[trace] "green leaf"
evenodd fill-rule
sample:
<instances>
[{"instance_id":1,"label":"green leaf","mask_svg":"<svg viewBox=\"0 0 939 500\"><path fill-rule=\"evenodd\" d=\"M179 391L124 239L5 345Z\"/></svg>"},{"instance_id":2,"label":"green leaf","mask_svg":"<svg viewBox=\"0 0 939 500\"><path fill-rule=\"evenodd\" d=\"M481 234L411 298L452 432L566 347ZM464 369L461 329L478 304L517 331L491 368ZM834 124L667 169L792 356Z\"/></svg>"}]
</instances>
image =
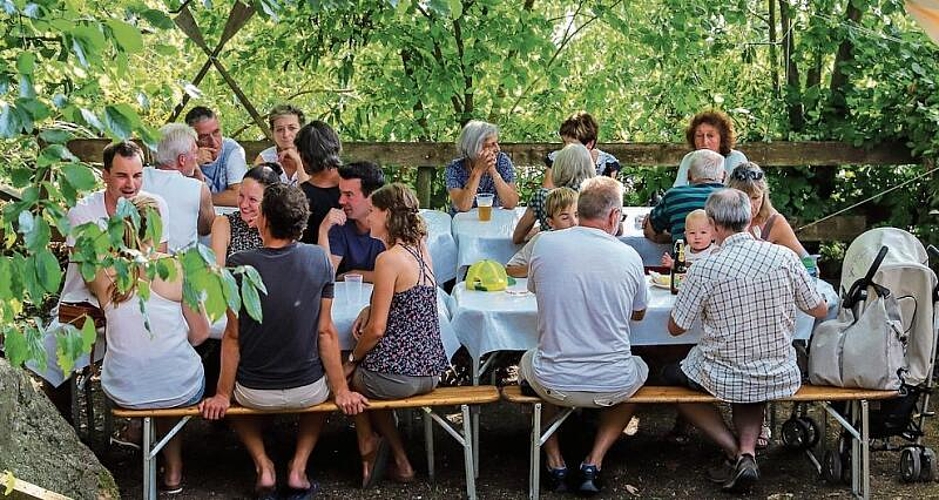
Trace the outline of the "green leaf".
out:
<instances>
[{"instance_id":1,"label":"green leaf","mask_svg":"<svg viewBox=\"0 0 939 500\"><path fill-rule=\"evenodd\" d=\"M265 294L267 294L266 288L260 275L254 267L250 266L240 266L245 275L254 287L261 291Z\"/></svg>"},{"instance_id":2,"label":"green leaf","mask_svg":"<svg viewBox=\"0 0 939 500\"><path fill-rule=\"evenodd\" d=\"M21 74L19 80L19 94L21 98L30 99L36 99L36 93L31 76L27 74Z\"/></svg>"},{"instance_id":3,"label":"green leaf","mask_svg":"<svg viewBox=\"0 0 939 500\"><path fill-rule=\"evenodd\" d=\"M241 299L239 292L237 281L233 275L227 270L222 270L222 280L223 290L228 308L238 312L241 307Z\"/></svg>"},{"instance_id":4,"label":"green leaf","mask_svg":"<svg viewBox=\"0 0 939 500\"><path fill-rule=\"evenodd\" d=\"M62 272L57 260L48 248L44 248L35 254L36 276L39 283L46 292L50 293L54 293L58 292L61 280ZM37 300L40 297L32 297ZM48 225L46 227L48 231Z\"/></svg>"},{"instance_id":5,"label":"green leaf","mask_svg":"<svg viewBox=\"0 0 939 500\"><path fill-rule=\"evenodd\" d=\"M0 109L0 138L11 138L19 135L22 128L19 116L13 107L4 103Z\"/></svg>"},{"instance_id":6,"label":"green leaf","mask_svg":"<svg viewBox=\"0 0 939 500\"><path fill-rule=\"evenodd\" d=\"M244 303L243 304L249 316L259 323L262 322L263 316L261 308L259 296L256 288L252 284L250 280L242 280L241 287L241 292Z\"/></svg>"},{"instance_id":7,"label":"green leaf","mask_svg":"<svg viewBox=\"0 0 939 500\"><path fill-rule=\"evenodd\" d=\"M79 191L85 191L90 190L96 186L97 181L90 168L82 164L74 163L70 163L62 166L61 171L70 185Z\"/></svg>"},{"instance_id":8,"label":"green leaf","mask_svg":"<svg viewBox=\"0 0 939 500\"><path fill-rule=\"evenodd\" d=\"M90 318L85 318L81 331L71 325L64 325L59 331L56 336L56 355L59 366L66 375L73 371L76 360L86 354L89 354L96 337L93 322ZM90 328L91 335L89 336L87 332Z\"/></svg>"},{"instance_id":9,"label":"green leaf","mask_svg":"<svg viewBox=\"0 0 939 500\"><path fill-rule=\"evenodd\" d=\"M88 125L92 127L98 131L103 131L104 127L96 114L90 110L81 107L80 112L82 118ZM2 133L2 119L0 119L0 133Z\"/></svg>"},{"instance_id":10,"label":"green leaf","mask_svg":"<svg viewBox=\"0 0 939 500\"><path fill-rule=\"evenodd\" d=\"M124 104L110 105L105 107L105 124L114 136L121 139L130 139L134 128L139 123L139 119L130 107Z\"/></svg>"},{"instance_id":11,"label":"green leaf","mask_svg":"<svg viewBox=\"0 0 939 500\"><path fill-rule=\"evenodd\" d=\"M141 12L141 16L148 22L155 27L166 30L175 28L174 22L164 12L153 9L149 9Z\"/></svg>"},{"instance_id":12,"label":"green leaf","mask_svg":"<svg viewBox=\"0 0 939 500\"><path fill-rule=\"evenodd\" d=\"M24 235L24 239L27 249L33 252L38 252L42 250L49 251L46 249L51 239L51 230L47 221L40 217L34 219L35 223L32 229ZM58 290L52 290L53 293Z\"/></svg>"},{"instance_id":13,"label":"green leaf","mask_svg":"<svg viewBox=\"0 0 939 500\"><path fill-rule=\"evenodd\" d=\"M72 138L72 134L68 131L60 129L45 129L40 132L39 136L41 140L47 143L58 144L65 144Z\"/></svg>"},{"instance_id":14,"label":"green leaf","mask_svg":"<svg viewBox=\"0 0 939 500\"><path fill-rule=\"evenodd\" d=\"M107 24L113 34L116 41L125 52L130 53L135 53L140 52L143 48L143 40L140 31L135 27L131 25L115 19L109 19Z\"/></svg>"},{"instance_id":15,"label":"green leaf","mask_svg":"<svg viewBox=\"0 0 939 500\"><path fill-rule=\"evenodd\" d=\"M36 59L35 54L31 52L21 52L17 58L16 66L17 70L20 74L29 75L33 74Z\"/></svg>"},{"instance_id":16,"label":"green leaf","mask_svg":"<svg viewBox=\"0 0 939 500\"><path fill-rule=\"evenodd\" d=\"M160 242L163 232L163 222L160 216L159 211L149 207L146 212L148 223L146 230L146 238L153 242Z\"/></svg>"}]
</instances>

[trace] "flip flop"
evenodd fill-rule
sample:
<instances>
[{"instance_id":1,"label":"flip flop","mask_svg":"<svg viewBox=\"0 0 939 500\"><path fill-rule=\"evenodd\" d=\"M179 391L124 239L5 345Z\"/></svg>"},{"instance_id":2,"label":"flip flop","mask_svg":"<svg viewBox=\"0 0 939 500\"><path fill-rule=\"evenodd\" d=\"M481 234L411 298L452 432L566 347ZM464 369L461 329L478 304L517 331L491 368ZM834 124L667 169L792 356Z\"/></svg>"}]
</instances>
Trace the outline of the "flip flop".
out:
<instances>
[{"instance_id":1,"label":"flip flop","mask_svg":"<svg viewBox=\"0 0 939 500\"><path fill-rule=\"evenodd\" d=\"M175 485L170 485L166 483L161 483L158 489L160 493L168 495L174 495L182 493L183 489L182 482Z\"/></svg>"},{"instance_id":2,"label":"flip flop","mask_svg":"<svg viewBox=\"0 0 939 500\"><path fill-rule=\"evenodd\" d=\"M755 448L759 450L765 449L769 446L772 436L772 432L769 426L763 425L761 429L760 435L758 436Z\"/></svg>"},{"instance_id":3,"label":"flip flop","mask_svg":"<svg viewBox=\"0 0 939 500\"><path fill-rule=\"evenodd\" d=\"M386 440L380 436L377 448L364 459L369 465L368 469L369 471L368 475L363 478L362 488L367 489L376 485L381 479L384 474L387 464L389 456L390 448Z\"/></svg>"},{"instance_id":4,"label":"flip flop","mask_svg":"<svg viewBox=\"0 0 939 500\"><path fill-rule=\"evenodd\" d=\"M309 487L304 489L288 488L284 493L283 500L311 500L318 491L320 485L316 482L311 482Z\"/></svg>"},{"instance_id":5,"label":"flip flop","mask_svg":"<svg viewBox=\"0 0 939 500\"><path fill-rule=\"evenodd\" d=\"M255 500L278 500L275 486L270 487L256 487L254 491L255 491Z\"/></svg>"}]
</instances>

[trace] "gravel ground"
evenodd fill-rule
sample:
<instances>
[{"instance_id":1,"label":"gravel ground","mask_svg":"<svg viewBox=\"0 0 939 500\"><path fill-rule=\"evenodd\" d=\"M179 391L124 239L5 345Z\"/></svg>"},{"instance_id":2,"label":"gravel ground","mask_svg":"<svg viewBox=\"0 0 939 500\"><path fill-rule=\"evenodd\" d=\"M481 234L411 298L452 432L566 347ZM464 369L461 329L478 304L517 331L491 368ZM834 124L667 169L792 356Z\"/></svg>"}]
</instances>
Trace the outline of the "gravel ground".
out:
<instances>
[{"instance_id":1,"label":"gravel ground","mask_svg":"<svg viewBox=\"0 0 939 500\"><path fill-rule=\"evenodd\" d=\"M598 498L735 498L719 491L704 478L703 471L714 463L718 451L697 434L685 445L672 444L664 439L674 419L674 410L664 407L642 407L639 434L621 439L608 453L603 473L606 488ZM351 421L341 416L332 416L310 461L309 474L320 484L319 498L446 499L465 497L461 448L435 426L437 479L433 483L427 478L419 416L415 413L405 437L418 477L414 484L400 485L386 481L368 492L358 489L359 463ZM224 426L193 420L184 432L185 490L176 499L250 499L255 474L250 459L232 431ZM476 488L481 499L514 499L527 497L527 462L529 414L520 407L501 402L483 408L481 422L481 464ZM762 481L746 498L790 499L815 498L851 498L848 485L828 485L821 481L804 454L787 450L775 438L772 446L759 457ZM894 452L874 453L871 484L875 498L907 499L939 498L939 486L935 483L902 484L897 473L899 454ZM140 499L140 454L112 448L100 454L103 463L113 472L125 499ZM281 478L292 450L293 421L287 417L276 419L268 430L268 442ZM573 417L562 433L562 445L569 464L578 464L590 443L589 425ZM927 425L927 444L938 449L939 423L931 418ZM789 406L779 405L776 413L779 424L788 416ZM543 498L562 498L568 496L543 492ZM819 419L822 410L813 408L810 414Z\"/></svg>"}]
</instances>

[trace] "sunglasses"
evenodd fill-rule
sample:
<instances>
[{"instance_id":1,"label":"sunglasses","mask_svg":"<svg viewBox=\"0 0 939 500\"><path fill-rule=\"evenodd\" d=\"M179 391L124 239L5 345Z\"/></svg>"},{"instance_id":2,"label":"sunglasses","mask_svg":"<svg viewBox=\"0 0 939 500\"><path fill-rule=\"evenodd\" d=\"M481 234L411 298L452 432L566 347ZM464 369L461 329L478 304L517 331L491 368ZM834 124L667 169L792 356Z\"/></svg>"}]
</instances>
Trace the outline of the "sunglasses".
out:
<instances>
[{"instance_id":1,"label":"sunglasses","mask_svg":"<svg viewBox=\"0 0 939 500\"><path fill-rule=\"evenodd\" d=\"M758 181L764 178L764 172L759 170L750 169L744 168L736 168L731 174L731 178L735 180L742 181Z\"/></svg>"}]
</instances>

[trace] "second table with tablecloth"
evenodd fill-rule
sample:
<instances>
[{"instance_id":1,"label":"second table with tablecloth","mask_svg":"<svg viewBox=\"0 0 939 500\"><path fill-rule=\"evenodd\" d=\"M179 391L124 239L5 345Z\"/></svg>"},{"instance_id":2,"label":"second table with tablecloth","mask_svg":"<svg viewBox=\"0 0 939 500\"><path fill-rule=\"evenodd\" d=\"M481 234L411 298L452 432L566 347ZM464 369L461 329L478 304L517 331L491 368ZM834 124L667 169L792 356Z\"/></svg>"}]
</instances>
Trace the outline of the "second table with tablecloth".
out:
<instances>
[{"instance_id":1,"label":"second table with tablecloth","mask_svg":"<svg viewBox=\"0 0 939 500\"><path fill-rule=\"evenodd\" d=\"M527 291L527 279L518 279L516 283L503 292L485 292L466 289L465 283L458 283L453 290L453 296L451 326L460 343L466 347L472 359L472 371L474 384L478 384L478 379L485 366L480 364L482 357L489 353L501 351L523 351L537 347L537 302L535 296ZM701 327L697 324L690 330L678 338L667 333L667 322L675 300L668 290L653 286L647 277L647 284L650 288L650 302L643 321L630 321L630 341L633 346L689 344L697 343L701 335ZM828 303L829 310L827 319L835 318L839 301L837 293L829 283L819 280L815 286ZM795 339L809 339L816 323L814 319L800 311L797 316Z\"/></svg>"}]
</instances>

